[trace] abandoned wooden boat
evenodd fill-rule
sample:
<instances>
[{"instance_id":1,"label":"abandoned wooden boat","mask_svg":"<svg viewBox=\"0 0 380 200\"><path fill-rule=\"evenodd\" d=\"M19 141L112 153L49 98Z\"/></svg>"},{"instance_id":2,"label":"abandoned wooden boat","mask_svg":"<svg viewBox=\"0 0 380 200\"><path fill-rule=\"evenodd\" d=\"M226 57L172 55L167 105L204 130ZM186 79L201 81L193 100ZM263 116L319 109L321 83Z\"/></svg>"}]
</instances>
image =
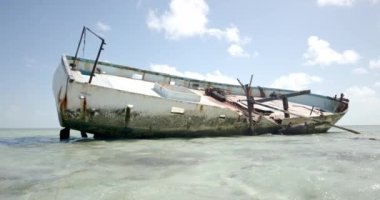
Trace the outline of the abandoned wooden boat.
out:
<instances>
[{"instance_id":1,"label":"abandoned wooden boat","mask_svg":"<svg viewBox=\"0 0 380 200\"><path fill-rule=\"evenodd\" d=\"M254 135L268 133L293 134L325 133L348 111L348 100L342 97L334 98L310 93L310 90L300 91L295 91L261 87L252 87L248 84L232 85L188 78L98 61L99 56L105 41L100 37L102 43L95 61L77 57L80 42L75 56L63 55L60 63L54 75L53 87L60 124L64 128L61 132L61 139L68 138L70 129L81 131L83 137L87 137L86 133L90 133L100 137L163 137L224 136L248 134ZM81 35L89 30L85 26Z\"/></svg>"}]
</instances>

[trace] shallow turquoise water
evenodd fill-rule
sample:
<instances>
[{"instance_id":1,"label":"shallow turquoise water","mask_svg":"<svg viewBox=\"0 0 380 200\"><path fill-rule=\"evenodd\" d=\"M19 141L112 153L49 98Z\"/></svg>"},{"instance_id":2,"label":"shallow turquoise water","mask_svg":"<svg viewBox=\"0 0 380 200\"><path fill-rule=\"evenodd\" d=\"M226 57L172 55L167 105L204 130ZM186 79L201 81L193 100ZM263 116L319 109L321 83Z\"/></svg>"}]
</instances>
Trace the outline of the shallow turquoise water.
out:
<instances>
[{"instance_id":1,"label":"shallow turquoise water","mask_svg":"<svg viewBox=\"0 0 380 200\"><path fill-rule=\"evenodd\" d=\"M103 140L81 139L79 132L73 132L71 141L60 142L58 136L59 130L0 130L0 199L380 199L380 126L353 126L349 127L364 133L360 135L334 130L329 134L319 134L303 136L283 136L275 135L182 139L140 140Z\"/></svg>"}]
</instances>

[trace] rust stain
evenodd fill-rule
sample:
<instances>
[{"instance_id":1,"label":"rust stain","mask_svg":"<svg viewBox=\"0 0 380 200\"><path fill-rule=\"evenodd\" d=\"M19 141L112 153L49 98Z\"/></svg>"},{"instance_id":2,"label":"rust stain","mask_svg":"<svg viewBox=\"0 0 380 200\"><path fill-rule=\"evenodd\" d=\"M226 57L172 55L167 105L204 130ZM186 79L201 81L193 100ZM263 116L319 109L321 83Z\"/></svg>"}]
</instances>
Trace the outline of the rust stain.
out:
<instances>
[{"instance_id":1,"label":"rust stain","mask_svg":"<svg viewBox=\"0 0 380 200\"><path fill-rule=\"evenodd\" d=\"M86 118L87 104L86 97L81 97L80 106L80 112L81 118L82 120L86 120Z\"/></svg>"},{"instance_id":2,"label":"rust stain","mask_svg":"<svg viewBox=\"0 0 380 200\"><path fill-rule=\"evenodd\" d=\"M60 88L56 99L57 99L59 104L61 103L60 94L61 96L62 85Z\"/></svg>"},{"instance_id":3,"label":"rust stain","mask_svg":"<svg viewBox=\"0 0 380 200\"><path fill-rule=\"evenodd\" d=\"M336 112L340 113L341 112L345 112L343 111L347 110L348 106L348 104L343 102L341 102L338 107L337 106Z\"/></svg>"},{"instance_id":4,"label":"rust stain","mask_svg":"<svg viewBox=\"0 0 380 200\"><path fill-rule=\"evenodd\" d=\"M61 111L61 112L66 110L67 108L67 93L66 93L64 98L62 99L60 99L61 94L62 90L62 85L59 90L57 98L58 100L59 107Z\"/></svg>"},{"instance_id":5,"label":"rust stain","mask_svg":"<svg viewBox=\"0 0 380 200\"><path fill-rule=\"evenodd\" d=\"M63 100L60 100L60 108L61 112L66 110L67 108L67 101L68 103L67 98L67 94L65 94L65 98L64 96Z\"/></svg>"},{"instance_id":6,"label":"rust stain","mask_svg":"<svg viewBox=\"0 0 380 200\"><path fill-rule=\"evenodd\" d=\"M125 123L128 124L130 120L131 116L131 108L130 107L126 107L125 112Z\"/></svg>"}]
</instances>

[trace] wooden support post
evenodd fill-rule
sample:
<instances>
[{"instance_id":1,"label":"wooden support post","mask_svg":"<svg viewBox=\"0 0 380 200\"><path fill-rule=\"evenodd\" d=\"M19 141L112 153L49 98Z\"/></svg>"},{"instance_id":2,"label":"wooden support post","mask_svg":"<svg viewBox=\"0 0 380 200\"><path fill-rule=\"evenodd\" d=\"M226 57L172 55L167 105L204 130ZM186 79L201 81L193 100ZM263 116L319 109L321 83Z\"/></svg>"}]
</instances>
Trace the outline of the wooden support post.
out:
<instances>
[{"instance_id":1,"label":"wooden support post","mask_svg":"<svg viewBox=\"0 0 380 200\"><path fill-rule=\"evenodd\" d=\"M260 90L260 95L262 98L266 97L266 95L263 88L259 86L258 85L259 92Z\"/></svg>"},{"instance_id":2,"label":"wooden support post","mask_svg":"<svg viewBox=\"0 0 380 200\"><path fill-rule=\"evenodd\" d=\"M252 114L254 107L253 102L254 104L251 94L251 89L249 85L247 84L246 83L245 88L246 92L245 90L247 100L248 112L250 123L250 128L252 125Z\"/></svg>"},{"instance_id":3,"label":"wooden support post","mask_svg":"<svg viewBox=\"0 0 380 200\"><path fill-rule=\"evenodd\" d=\"M314 108L314 106L312 106L312 108L310 112L310 115L312 115Z\"/></svg>"},{"instance_id":4,"label":"wooden support post","mask_svg":"<svg viewBox=\"0 0 380 200\"><path fill-rule=\"evenodd\" d=\"M81 131L81 137L84 138L88 138L87 133L85 131Z\"/></svg>"},{"instance_id":5,"label":"wooden support post","mask_svg":"<svg viewBox=\"0 0 380 200\"><path fill-rule=\"evenodd\" d=\"M65 128L67 127L63 128L60 132L60 140L66 140L70 138L70 128Z\"/></svg>"},{"instance_id":6,"label":"wooden support post","mask_svg":"<svg viewBox=\"0 0 380 200\"><path fill-rule=\"evenodd\" d=\"M248 114L249 122L248 134L254 134L253 125L252 113L254 109L254 101L255 101L253 96L252 95L252 90L251 86L253 75L251 75L250 83L245 85L243 85L239 79L237 79L243 90L246 96L247 106L247 110Z\"/></svg>"},{"instance_id":7,"label":"wooden support post","mask_svg":"<svg viewBox=\"0 0 380 200\"><path fill-rule=\"evenodd\" d=\"M282 99L283 103L283 109L286 111L288 111L289 106L288 103L288 98L285 96L284 95ZM289 118L290 117L289 113L284 112L284 116L285 118Z\"/></svg>"}]
</instances>

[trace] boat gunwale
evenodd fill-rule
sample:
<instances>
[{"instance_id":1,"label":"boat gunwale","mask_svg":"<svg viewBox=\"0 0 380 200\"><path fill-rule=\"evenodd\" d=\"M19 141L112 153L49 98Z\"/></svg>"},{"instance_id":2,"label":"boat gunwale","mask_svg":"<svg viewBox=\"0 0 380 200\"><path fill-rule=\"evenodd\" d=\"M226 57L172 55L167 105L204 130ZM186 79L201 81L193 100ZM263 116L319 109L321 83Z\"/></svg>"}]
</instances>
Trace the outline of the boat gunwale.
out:
<instances>
[{"instance_id":1,"label":"boat gunwale","mask_svg":"<svg viewBox=\"0 0 380 200\"><path fill-rule=\"evenodd\" d=\"M109 62L99 61L98 63L98 67L101 65L108 67L115 68L122 70L130 70L136 72L160 76L176 80L184 81L188 81L194 83L194 84L198 83L203 85L215 87L229 88L237 91L242 90L237 93L241 94L243 92L240 85L235 85L224 83L213 82L183 77L164 73L147 70L118 64L114 64ZM303 96L310 96L307 98L316 98L325 101L329 101L329 105L335 104L337 105L327 108L323 106L321 108L328 111L332 113L342 113L336 110L338 106L343 103L349 104L346 102L342 102L340 99L318 94L310 93ZM268 92L273 92L283 94L285 94L294 92L298 92L296 90L292 90L272 88L257 86L252 88L252 90L260 90L262 89ZM89 59L83 58L77 58L79 62L86 64L92 64L95 62ZM66 70L72 70L68 68L67 63L75 58L72 56L64 55L64 60L66 60L65 64L66 66ZM293 103L298 103L306 105L313 106L312 104L304 102L295 99ZM209 105L198 102L187 102L192 103L200 105ZM143 78L140 80L144 81L153 82ZM74 80L74 76L70 76L70 81ZM122 77L132 79L134 79L130 77L120 76L118 77ZM119 76L116 74L110 74L114 76ZM220 106L210 105L209 106L219 107ZM293 102L291 99L294 97L292 97L288 100ZM182 86L185 87L190 89L190 87ZM173 99L171 99L177 101L179 100ZM140 94L139 92L135 94Z\"/></svg>"},{"instance_id":2,"label":"boat gunwale","mask_svg":"<svg viewBox=\"0 0 380 200\"><path fill-rule=\"evenodd\" d=\"M159 72L133 67L127 66L128 65L115 64L103 61L98 61L98 65L99 64L111 67L122 69L122 70L127 69L139 72L148 73L155 75L161 75L167 77L175 78L181 80L197 82L208 84L219 85L229 87L240 87L240 85L237 85L225 83L214 82L202 80L190 78ZM270 90L278 92L282 92L287 93L296 92L297 90L282 89L276 88L265 87L259 86L254 86L253 89L258 89L258 87L259 87L265 90ZM308 95L323 98L340 102L339 99L335 99L329 96L312 93L304 95ZM84 58L77 57L77 61L94 64L94 60ZM66 62L68 58L72 60L75 58L74 57L69 55L64 55L66 58Z\"/></svg>"}]
</instances>

